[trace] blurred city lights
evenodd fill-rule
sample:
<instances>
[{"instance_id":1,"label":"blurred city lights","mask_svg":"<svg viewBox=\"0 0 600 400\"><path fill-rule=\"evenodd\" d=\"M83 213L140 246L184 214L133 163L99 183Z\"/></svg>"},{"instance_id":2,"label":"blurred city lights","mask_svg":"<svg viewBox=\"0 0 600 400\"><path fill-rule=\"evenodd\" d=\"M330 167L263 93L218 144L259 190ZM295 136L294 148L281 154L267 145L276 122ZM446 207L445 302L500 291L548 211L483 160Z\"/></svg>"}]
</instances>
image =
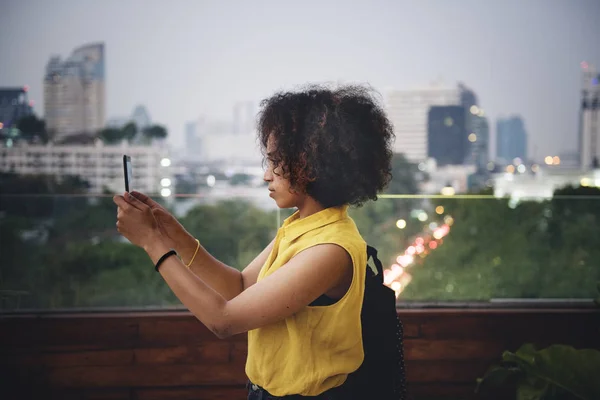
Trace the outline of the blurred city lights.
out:
<instances>
[{"instance_id":1,"label":"blurred city lights","mask_svg":"<svg viewBox=\"0 0 600 400\"><path fill-rule=\"evenodd\" d=\"M438 240L441 239L446 236L449 232L449 225L443 225L443 226L435 230L433 234L433 237Z\"/></svg>"},{"instance_id":2,"label":"blurred city lights","mask_svg":"<svg viewBox=\"0 0 600 400\"><path fill-rule=\"evenodd\" d=\"M386 269L385 271L384 269L384 283L385 285L390 286L393 281L394 281L394 277L391 273L391 271Z\"/></svg>"},{"instance_id":3,"label":"blurred city lights","mask_svg":"<svg viewBox=\"0 0 600 400\"><path fill-rule=\"evenodd\" d=\"M471 133L470 135L469 133L468 140L471 142L476 142L477 139L477 135L475 133Z\"/></svg>"},{"instance_id":4,"label":"blurred city lights","mask_svg":"<svg viewBox=\"0 0 600 400\"><path fill-rule=\"evenodd\" d=\"M397 264L393 264L391 268L391 272L394 274L399 275L403 272L403 268L401 266Z\"/></svg>"},{"instance_id":5,"label":"blurred city lights","mask_svg":"<svg viewBox=\"0 0 600 400\"><path fill-rule=\"evenodd\" d=\"M399 219L398 221L397 219L396 226L400 229L405 229L407 225L407 222L403 219Z\"/></svg>"},{"instance_id":6,"label":"blurred city lights","mask_svg":"<svg viewBox=\"0 0 600 400\"><path fill-rule=\"evenodd\" d=\"M419 212L418 219L419 221L423 222L427 221L428 217L428 216L425 212L421 212L420 214Z\"/></svg>"},{"instance_id":7,"label":"blurred city lights","mask_svg":"<svg viewBox=\"0 0 600 400\"><path fill-rule=\"evenodd\" d=\"M441 205L436 207L435 212L439 215L443 214L445 210L443 206L442 207Z\"/></svg>"},{"instance_id":8,"label":"blurred city lights","mask_svg":"<svg viewBox=\"0 0 600 400\"><path fill-rule=\"evenodd\" d=\"M4 126L2 122L0 122L0 129L3 129Z\"/></svg>"},{"instance_id":9,"label":"blurred city lights","mask_svg":"<svg viewBox=\"0 0 600 400\"><path fill-rule=\"evenodd\" d=\"M443 242L442 238L446 236L450 230L450 226L453 221L451 216L448 215L444 217L445 224L438 228L436 223L429 224L432 229L434 239L430 240L429 236L416 236L413 244L407 247L406 251L396 258L396 263L392 264L389 269L384 270L384 284L394 290L396 298L398 297L405 287L411 282L412 278L411 274L406 272L406 268L413 264L417 255L420 260L426 258L429 253L439 247ZM412 210L420 213L424 212L421 210Z\"/></svg>"},{"instance_id":10,"label":"blurred city lights","mask_svg":"<svg viewBox=\"0 0 600 400\"><path fill-rule=\"evenodd\" d=\"M453 196L455 193L455 189L451 186L447 186L441 189L441 194L445 196Z\"/></svg>"},{"instance_id":11,"label":"blurred city lights","mask_svg":"<svg viewBox=\"0 0 600 400\"><path fill-rule=\"evenodd\" d=\"M415 258L411 255L402 255L397 258L397 262L403 267L405 267L413 263L414 259Z\"/></svg>"},{"instance_id":12,"label":"blurred city lights","mask_svg":"<svg viewBox=\"0 0 600 400\"><path fill-rule=\"evenodd\" d=\"M536 173L538 172L540 168L538 164L533 164L531 168L532 172Z\"/></svg>"},{"instance_id":13,"label":"blurred city lights","mask_svg":"<svg viewBox=\"0 0 600 400\"><path fill-rule=\"evenodd\" d=\"M525 173L526 171L526 166L523 164L519 164L521 165L518 165L517 169L519 173Z\"/></svg>"},{"instance_id":14,"label":"blurred city lights","mask_svg":"<svg viewBox=\"0 0 600 400\"><path fill-rule=\"evenodd\" d=\"M547 165L552 165L553 163L553 157L551 156L546 156L544 160Z\"/></svg>"},{"instance_id":15,"label":"blurred city lights","mask_svg":"<svg viewBox=\"0 0 600 400\"><path fill-rule=\"evenodd\" d=\"M171 190L167 188L163 188L162 190L161 188L161 196L163 197L167 197L171 196Z\"/></svg>"},{"instance_id":16,"label":"blurred city lights","mask_svg":"<svg viewBox=\"0 0 600 400\"><path fill-rule=\"evenodd\" d=\"M515 172L515 168L514 165L508 165L506 168L506 172L510 174L514 173Z\"/></svg>"},{"instance_id":17,"label":"blurred city lights","mask_svg":"<svg viewBox=\"0 0 600 400\"><path fill-rule=\"evenodd\" d=\"M169 167L171 164L171 160L168 158L162 158L161 161L161 166L165 167Z\"/></svg>"},{"instance_id":18,"label":"blurred city lights","mask_svg":"<svg viewBox=\"0 0 600 400\"><path fill-rule=\"evenodd\" d=\"M580 185L584 187L588 187L592 186L592 180L589 178L585 177L581 179L580 184Z\"/></svg>"},{"instance_id":19,"label":"blurred city lights","mask_svg":"<svg viewBox=\"0 0 600 400\"><path fill-rule=\"evenodd\" d=\"M479 113L479 107L478 107L475 105L474 105L470 107L470 110L471 114L476 115Z\"/></svg>"},{"instance_id":20,"label":"blurred city lights","mask_svg":"<svg viewBox=\"0 0 600 400\"><path fill-rule=\"evenodd\" d=\"M166 187L172 186L171 185L171 180L168 178L162 178L160 182L161 186Z\"/></svg>"},{"instance_id":21,"label":"blurred city lights","mask_svg":"<svg viewBox=\"0 0 600 400\"><path fill-rule=\"evenodd\" d=\"M216 180L215 176L211 175L210 174L207 178L207 184L209 187L213 187L215 185L216 181Z\"/></svg>"},{"instance_id":22,"label":"blurred city lights","mask_svg":"<svg viewBox=\"0 0 600 400\"><path fill-rule=\"evenodd\" d=\"M487 167L488 171L493 171L495 169L495 165L494 162L488 162Z\"/></svg>"},{"instance_id":23,"label":"blurred city lights","mask_svg":"<svg viewBox=\"0 0 600 400\"><path fill-rule=\"evenodd\" d=\"M553 160L553 164L556 165L560 165L561 161L559 156L554 156L552 160Z\"/></svg>"}]
</instances>

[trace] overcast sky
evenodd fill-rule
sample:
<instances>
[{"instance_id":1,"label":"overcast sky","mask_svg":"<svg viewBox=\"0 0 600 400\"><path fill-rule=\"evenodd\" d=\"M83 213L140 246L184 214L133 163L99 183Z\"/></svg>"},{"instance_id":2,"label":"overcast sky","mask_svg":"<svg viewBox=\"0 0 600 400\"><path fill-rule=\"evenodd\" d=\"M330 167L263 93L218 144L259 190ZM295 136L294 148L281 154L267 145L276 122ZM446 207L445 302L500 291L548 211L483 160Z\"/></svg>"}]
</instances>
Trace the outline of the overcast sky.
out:
<instances>
[{"instance_id":1,"label":"overcast sky","mask_svg":"<svg viewBox=\"0 0 600 400\"><path fill-rule=\"evenodd\" d=\"M0 0L0 87L28 84L38 113L43 116L43 76L47 59L55 53L66 58L76 46L102 40L106 45L107 95L107 118L129 115L137 103L146 105L154 121L166 125L175 145L182 145L184 123L203 115L230 119L235 101L258 100L277 90L308 82L336 81L369 83L382 93L391 88L405 89L423 86L441 77L449 85L461 80L475 91L493 126L498 115L522 114L529 134L530 155L538 158L576 148L580 83L580 62L585 61L600 66L600 0L516 0L294 1L104 0Z\"/></svg>"}]
</instances>

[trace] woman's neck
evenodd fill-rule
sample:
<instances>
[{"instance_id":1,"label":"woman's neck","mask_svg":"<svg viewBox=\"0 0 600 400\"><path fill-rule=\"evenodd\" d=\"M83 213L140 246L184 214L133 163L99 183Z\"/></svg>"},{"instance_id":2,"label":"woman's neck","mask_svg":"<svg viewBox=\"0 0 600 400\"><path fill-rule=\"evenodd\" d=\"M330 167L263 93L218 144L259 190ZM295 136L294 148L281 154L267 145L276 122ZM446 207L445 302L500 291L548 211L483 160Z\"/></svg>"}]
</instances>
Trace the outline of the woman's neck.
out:
<instances>
[{"instance_id":1,"label":"woman's neck","mask_svg":"<svg viewBox=\"0 0 600 400\"><path fill-rule=\"evenodd\" d=\"M325 209L319 202L307 195L297 206L299 213L299 219L301 219L309 216Z\"/></svg>"}]
</instances>

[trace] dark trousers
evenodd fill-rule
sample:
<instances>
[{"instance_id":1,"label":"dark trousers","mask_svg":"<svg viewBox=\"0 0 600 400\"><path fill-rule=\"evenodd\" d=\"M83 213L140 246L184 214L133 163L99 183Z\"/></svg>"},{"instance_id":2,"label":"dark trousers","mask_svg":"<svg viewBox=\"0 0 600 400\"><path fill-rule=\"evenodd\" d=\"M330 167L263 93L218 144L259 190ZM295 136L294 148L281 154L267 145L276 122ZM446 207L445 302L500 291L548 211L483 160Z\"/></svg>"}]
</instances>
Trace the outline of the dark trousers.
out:
<instances>
[{"instance_id":1,"label":"dark trousers","mask_svg":"<svg viewBox=\"0 0 600 400\"><path fill-rule=\"evenodd\" d=\"M334 388L323 393L317 396L285 395L287 396L274 396L264 389L248 381L246 386L248 390L248 395L247 400L300 400L304 399L327 400L351 400L353 397L343 396L341 388Z\"/></svg>"}]
</instances>

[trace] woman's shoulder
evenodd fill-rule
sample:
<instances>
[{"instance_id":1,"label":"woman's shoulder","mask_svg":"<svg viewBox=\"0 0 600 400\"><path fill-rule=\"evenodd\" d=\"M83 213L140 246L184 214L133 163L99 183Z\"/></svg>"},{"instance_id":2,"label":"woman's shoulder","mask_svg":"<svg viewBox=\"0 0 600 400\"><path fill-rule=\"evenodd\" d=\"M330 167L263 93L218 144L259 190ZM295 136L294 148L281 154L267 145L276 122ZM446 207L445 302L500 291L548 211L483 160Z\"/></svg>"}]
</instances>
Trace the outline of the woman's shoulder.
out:
<instances>
[{"instance_id":1,"label":"woman's shoulder","mask_svg":"<svg viewBox=\"0 0 600 400\"><path fill-rule=\"evenodd\" d=\"M358 252L366 251L366 243L352 219L348 217L322 227L312 232L311 239L316 243L332 243L340 245L345 248Z\"/></svg>"}]
</instances>

